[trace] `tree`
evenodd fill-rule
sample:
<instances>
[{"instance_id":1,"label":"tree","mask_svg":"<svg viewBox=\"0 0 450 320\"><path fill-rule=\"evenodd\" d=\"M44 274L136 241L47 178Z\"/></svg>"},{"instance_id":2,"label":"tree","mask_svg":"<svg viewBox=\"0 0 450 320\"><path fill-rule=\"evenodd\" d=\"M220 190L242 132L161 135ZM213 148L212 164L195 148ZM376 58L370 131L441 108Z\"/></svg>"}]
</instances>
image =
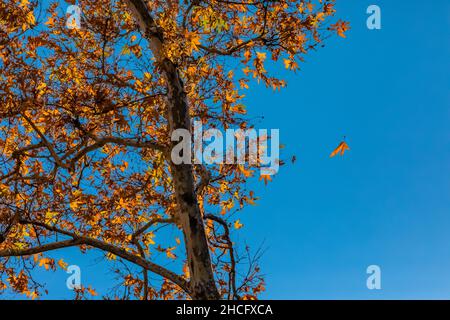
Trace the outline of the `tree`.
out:
<instances>
[{"instance_id":1,"label":"tree","mask_svg":"<svg viewBox=\"0 0 450 320\"><path fill-rule=\"evenodd\" d=\"M266 67L282 61L287 69L296 70L305 53L323 44L322 40L335 30L342 36L349 26L341 20L331 25L329 20L335 13L334 0L303 1L289 0L195 0L191 1L81 0L81 28L66 27L67 18L57 3L39 3L34 0L5 0L0 3L0 146L1 150L0 193L0 290L8 288L34 298L42 294L41 285L33 279L33 268L40 267L51 269L68 267L64 259L57 262L47 254L59 248L78 247L83 253L101 249L119 274L126 298L130 292L137 298L252 299L265 287L256 262L250 258L247 273L236 270L245 256L239 255L231 238L231 214L256 201L254 192L246 188L245 182L254 175L260 164L174 164L170 152L178 142L170 139L176 129L192 130L192 120L200 120L205 128L251 128L242 99L246 90L260 82L275 90L285 87L286 82L267 72ZM162 242L155 243L166 226L172 229L177 239L162 235ZM173 271L163 267L164 258L176 260ZM94 291L90 288L77 288L77 297ZM149 273L158 276L159 281L150 283ZM234 222L235 228L241 228L239 221Z\"/></svg>"}]
</instances>

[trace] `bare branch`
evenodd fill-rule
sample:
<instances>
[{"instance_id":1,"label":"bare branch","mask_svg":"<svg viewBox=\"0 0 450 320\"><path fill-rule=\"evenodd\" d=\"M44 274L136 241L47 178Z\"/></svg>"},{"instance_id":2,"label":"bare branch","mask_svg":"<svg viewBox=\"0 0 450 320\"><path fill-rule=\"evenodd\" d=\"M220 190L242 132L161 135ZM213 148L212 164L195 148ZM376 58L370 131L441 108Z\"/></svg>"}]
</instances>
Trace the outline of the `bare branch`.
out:
<instances>
[{"instance_id":1,"label":"bare branch","mask_svg":"<svg viewBox=\"0 0 450 320\"><path fill-rule=\"evenodd\" d=\"M231 269L229 275L229 281L233 292L231 296L231 299L236 299L234 298L240 299L240 298L237 293L236 284L236 263L234 254L234 250L232 242L230 238L230 233L228 225L225 220L221 218L211 214L208 214L203 217L207 219L214 221L220 224L224 228L225 234L222 236L224 237L226 242L227 242L227 249L229 250L230 258Z\"/></svg>"}]
</instances>

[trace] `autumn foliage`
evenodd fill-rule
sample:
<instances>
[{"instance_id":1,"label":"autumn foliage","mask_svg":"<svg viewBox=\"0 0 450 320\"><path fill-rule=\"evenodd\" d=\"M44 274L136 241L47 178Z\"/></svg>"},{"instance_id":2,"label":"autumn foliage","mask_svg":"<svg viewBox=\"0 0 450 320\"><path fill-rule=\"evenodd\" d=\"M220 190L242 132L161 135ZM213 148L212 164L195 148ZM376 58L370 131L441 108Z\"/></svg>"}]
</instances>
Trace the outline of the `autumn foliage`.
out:
<instances>
[{"instance_id":1,"label":"autumn foliage","mask_svg":"<svg viewBox=\"0 0 450 320\"><path fill-rule=\"evenodd\" d=\"M286 86L286 82L267 70L282 68L296 71L306 52L323 45L322 39L333 33L343 36L349 25L341 21L333 21L334 1L263 0L247 1L207 0L203 1L79 0L82 12L81 29L71 29L66 26L65 3L28 0L0 0L0 290L11 290L35 299L45 293L45 288L32 277L34 268L55 270L76 262L64 260L64 248L77 247L86 254L93 250L103 252L120 279L121 288L104 295L109 298L166 299L183 298L206 299L255 299L264 288L264 282L255 258L249 249L233 242L232 235L238 229L245 230L235 214L258 200L255 193L247 188L246 181L256 175L257 165L174 165L170 160L171 132L180 127L190 128L191 120L201 120L206 128L252 127L246 118L246 107L242 101L246 91L260 84L276 91ZM96 292L87 284L75 292L78 298L88 297Z\"/></svg>"}]
</instances>

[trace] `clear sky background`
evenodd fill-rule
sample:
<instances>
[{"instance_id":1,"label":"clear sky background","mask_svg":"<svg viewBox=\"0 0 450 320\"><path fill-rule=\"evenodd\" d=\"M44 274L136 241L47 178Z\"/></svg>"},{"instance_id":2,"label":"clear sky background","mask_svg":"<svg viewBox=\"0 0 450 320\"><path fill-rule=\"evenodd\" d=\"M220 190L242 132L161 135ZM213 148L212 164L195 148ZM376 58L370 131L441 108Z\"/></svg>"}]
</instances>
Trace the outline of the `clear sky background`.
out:
<instances>
[{"instance_id":1,"label":"clear sky background","mask_svg":"<svg viewBox=\"0 0 450 320\"><path fill-rule=\"evenodd\" d=\"M266 251L263 260L263 269L267 276L267 291L262 298L315 299L363 299L450 298L450 13L450 2L443 0L424 1L380 0L337 0L338 16L352 23L346 39L333 39L326 47L309 56L298 75L288 75L289 88L277 94L262 90L248 97L256 110L265 116L264 126L280 128L282 140L286 145L285 154L296 153L298 161L295 166L284 167L274 181L263 193L259 207L247 209L242 219L246 226L246 237L253 243L265 240ZM368 290L366 286L366 267L372 264L380 265L382 272L382 291ZM373 31L366 28L366 9L371 4L380 5L382 12L382 29ZM335 147L345 134L351 150L344 158L327 158Z\"/></svg>"},{"instance_id":2,"label":"clear sky background","mask_svg":"<svg viewBox=\"0 0 450 320\"><path fill-rule=\"evenodd\" d=\"M255 249L262 245L265 251L261 261L262 270L266 276L267 290L260 298L280 299L450 299L450 42L450 2L446 0L423 1L419 0L337 0L338 16L352 24L346 39L336 38L328 40L326 47L309 54L297 75L286 72L289 88L275 93L261 86L247 96L247 103L251 116L264 116L264 120L258 122L259 128L280 128L281 142L287 147L281 151L285 161L295 154L298 161L281 168L280 172L266 188L262 182L254 181L260 200L257 206L246 209L239 215L245 227L235 234L241 243L247 243ZM52 256L70 258L64 260L81 267L83 284L90 284L101 293L107 292L115 283L106 263L98 262L100 254L81 256L71 249ZM58 271L41 273L40 278L46 282L50 295L46 298L60 299L73 297L65 285L66 273ZM380 265L382 272L382 290L368 290L366 286L366 267L373 264ZM382 12L382 30L368 30L366 26L366 9L371 4L380 5ZM329 155L345 135L351 150L343 157L330 159Z\"/></svg>"}]
</instances>

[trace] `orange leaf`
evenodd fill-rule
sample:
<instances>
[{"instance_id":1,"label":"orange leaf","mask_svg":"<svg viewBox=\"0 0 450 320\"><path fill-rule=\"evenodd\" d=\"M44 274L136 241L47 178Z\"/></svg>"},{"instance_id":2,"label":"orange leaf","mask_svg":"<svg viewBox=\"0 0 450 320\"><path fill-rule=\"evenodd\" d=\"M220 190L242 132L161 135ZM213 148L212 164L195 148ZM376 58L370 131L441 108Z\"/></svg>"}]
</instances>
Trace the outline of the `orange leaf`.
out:
<instances>
[{"instance_id":1,"label":"orange leaf","mask_svg":"<svg viewBox=\"0 0 450 320\"><path fill-rule=\"evenodd\" d=\"M93 296L97 296L98 294L94 289L89 286L87 289L88 292Z\"/></svg>"},{"instance_id":2,"label":"orange leaf","mask_svg":"<svg viewBox=\"0 0 450 320\"><path fill-rule=\"evenodd\" d=\"M272 179L270 175L261 175L259 181L264 180L265 185L267 185L269 181L272 181Z\"/></svg>"},{"instance_id":3,"label":"orange leaf","mask_svg":"<svg viewBox=\"0 0 450 320\"><path fill-rule=\"evenodd\" d=\"M330 158L336 156L339 152L341 156L343 156L346 150L350 150L350 149L346 142L344 141L342 142L341 142L337 148L331 153Z\"/></svg>"},{"instance_id":4,"label":"orange leaf","mask_svg":"<svg viewBox=\"0 0 450 320\"><path fill-rule=\"evenodd\" d=\"M42 267L42 266L47 270L48 270L52 267L53 263L53 260L49 258L41 258L39 261L39 266Z\"/></svg>"}]
</instances>

